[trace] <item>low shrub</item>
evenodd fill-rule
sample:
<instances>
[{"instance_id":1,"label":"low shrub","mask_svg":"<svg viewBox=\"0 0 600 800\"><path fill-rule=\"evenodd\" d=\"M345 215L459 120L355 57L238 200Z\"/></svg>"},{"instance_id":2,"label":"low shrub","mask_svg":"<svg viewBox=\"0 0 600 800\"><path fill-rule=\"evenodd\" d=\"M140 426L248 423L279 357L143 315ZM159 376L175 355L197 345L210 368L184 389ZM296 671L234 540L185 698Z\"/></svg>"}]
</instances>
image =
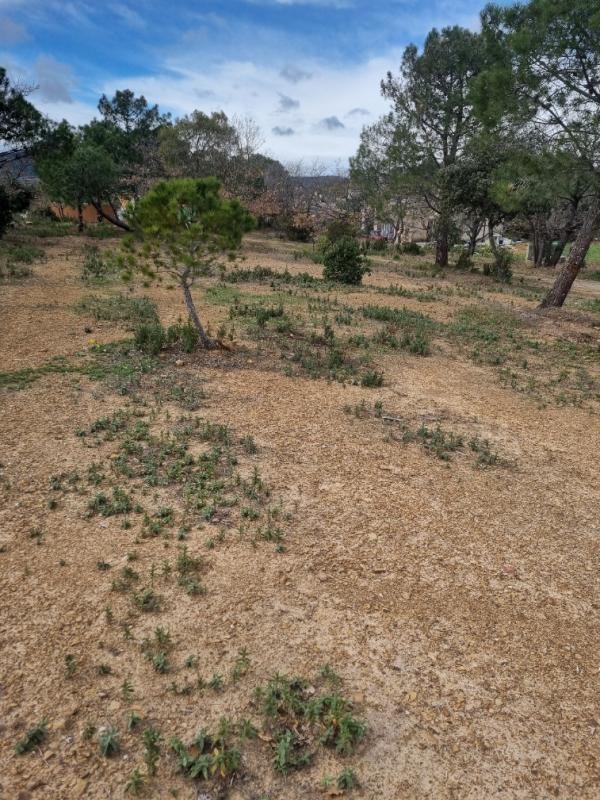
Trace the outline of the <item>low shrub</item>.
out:
<instances>
[{"instance_id":1,"label":"low shrub","mask_svg":"<svg viewBox=\"0 0 600 800\"><path fill-rule=\"evenodd\" d=\"M145 353L154 356L158 354L167 340L168 336L165 332L161 324L158 321L146 322L136 326L134 338L136 348Z\"/></svg>"},{"instance_id":2,"label":"low shrub","mask_svg":"<svg viewBox=\"0 0 600 800\"><path fill-rule=\"evenodd\" d=\"M326 280L335 281L351 285L357 285L361 283L363 276L371 271L357 241L349 238L344 238L332 244L325 254L323 260L324 267L323 276Z\"/></svg>"},{"instance_id":3,"label":"low shrub","mask_svg":"<svg viewBox=\"0 0 600 800\"><path fill-rule=\"evenodd\" d=\"M197 346L199 338L198 332L189 320L185 323L178 323L169 327L166 334L166 340L169 344L176 345L180 345L184 352L189 353L193 352Z\"/></svg>"}]
</instances>

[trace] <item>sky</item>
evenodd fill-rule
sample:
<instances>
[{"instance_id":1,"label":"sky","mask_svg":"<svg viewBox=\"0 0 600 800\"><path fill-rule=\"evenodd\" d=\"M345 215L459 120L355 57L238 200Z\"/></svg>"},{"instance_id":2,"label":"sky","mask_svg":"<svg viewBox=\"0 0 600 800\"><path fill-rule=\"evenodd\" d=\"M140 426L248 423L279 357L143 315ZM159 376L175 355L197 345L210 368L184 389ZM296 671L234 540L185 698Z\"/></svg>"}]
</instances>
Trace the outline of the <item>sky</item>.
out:
<instances>
[{"instance_id":1,"label":"sky","mask_svg":"<svg viewBox=\"0 0 600 800\"><path fill-rule=\"evenodd\" d=\"M102 0L0 0L0 63L12 78L38 87L29 99L50 118L80 124L96 116L99 96L128 88L177 117L198 109L207 113L221 109L229 116L250 116L259 124L264 138L263 152L286 163L302 161L307 169L317 161L343 168L358 146L361 128L375 120L389 108L378 87L389 69L397 73L405 45L422 43L430 28L456 24L477 30L482 0L251 0Z\"/></svg>"}]
</instances>

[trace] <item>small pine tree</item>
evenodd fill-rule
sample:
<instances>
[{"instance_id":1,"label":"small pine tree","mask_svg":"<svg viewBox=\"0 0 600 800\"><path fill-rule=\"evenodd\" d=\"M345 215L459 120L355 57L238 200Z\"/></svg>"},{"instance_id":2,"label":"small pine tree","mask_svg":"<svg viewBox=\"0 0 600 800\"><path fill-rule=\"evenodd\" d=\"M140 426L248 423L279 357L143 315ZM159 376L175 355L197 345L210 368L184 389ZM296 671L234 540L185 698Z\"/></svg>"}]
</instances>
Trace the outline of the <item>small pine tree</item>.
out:
<instances>
[{"instance_id":1,"label":"small pine tree","mask_svg":"<svg viewBox=\"0 0 600 800\"><path fill-rule=\"evenodd\" d=\"M191 288L197 276L209 274L214 266L226 259L231 260L241 245L243 235L254 227L254 220L238 201L225 199L220 195L220 183L214 178L192 179L180 178L160 182L134 205L126 216L135 234L123 243L128 252L126 277L136 270L151 278L166 273L177 281L181 288L191 322L197 331L200 344L205 348L214 348L215 342L208 337L200 320L191 293Z\"/></svg>"},{"instance_id":2,"label":"small pine tree","mask_svg":"<svg viewBox=\"0 0 600 800\"><path fill-rule=\"evenodd\" d=\"M356 285L361 283L363 275L370 272L367 259L361 251L359 244L355 239L346 237L339 240L329 247L323 258L324 267L323 274L325 280L336 281L347 284Z\"/></svg>"}]
</instances>

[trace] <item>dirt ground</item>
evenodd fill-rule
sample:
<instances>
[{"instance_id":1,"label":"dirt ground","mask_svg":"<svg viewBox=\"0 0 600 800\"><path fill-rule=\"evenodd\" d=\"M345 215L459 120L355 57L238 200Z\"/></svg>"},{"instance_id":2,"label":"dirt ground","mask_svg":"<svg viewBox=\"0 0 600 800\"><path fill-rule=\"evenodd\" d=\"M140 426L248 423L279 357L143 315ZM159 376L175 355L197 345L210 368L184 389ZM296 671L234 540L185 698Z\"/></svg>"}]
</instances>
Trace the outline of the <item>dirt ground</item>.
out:
<instances>
[{"instance_id":1,"label":"dirt ground","mask_svg":"<svg viewBox=\"0 0 600 800\"><path fill-rule=\"evenodd\" d=\"M0 593L0 797L7 800L129 797L126 785L135 767L146 776L141 735L125 727L131 708L164 736L156 775L147 779L142 797L296 800L342 794L322 781L351 766L360 784L347 795L378 800L600 798L600 478L600 402L592 392L580 403L545 401L500 382L496 369L446 339L435 340L428 358L401 351L377 351L372 358L386 380L377 388L291 375L239 331L231 352L163 356L165 377L200 387L204 398L191 415L230 426L238 437L253 436L258 452L240 456L240 470L248 476L256 466L270 491L269 503L282 509L285 549L248 538L224 520L194 521L184 543L191 554L205 559L202 596L189 596L164 576L155 579L165 603L157 614L134 613L128 598L111 591L111 581L136 550L135 570L152 574L179 552L175 533L145 539L118 516L85 516L91 490L51 493L50 476L75 470L83 476L94 461L111 458L117 444L75 435L98 418L124 408L163 429L184 413L173 402L148 394L136 400L80 373L50 372L20 388L0 388ZM310 765L281 776L273 768L273 743L263 734L245 745L242 764L231 782L195 782L178 773L168 742L175 735L188 742L201 727L214 728L221 716L250 717L261 730L252 690L276 673L313 678L326 663L342 678L342 691L368 731L350 756L320 746ZM72 306L85 295L123 292L118 284L91 289L80 282L81 243L74 237L43 241L47 259L34 265L32 277L0 287L0 370L6 373L40 366L56 356L84 360L92 347L129 336L122 326L76 314ZM599 379L600 314L578 309L576 303L598 297L599 282L583 281L574 289L572 308L539 318L525 288L549 283L523 266L511 288L502 293L486 278L449 272L441 278L401 274L396 263L378 258L361 291L340 293L340 301L356 309L366 304L415 309L445 323L463 307L498 305L522 316L529 338L585 344L587 370ZM490 440L504 464L477 470L468 449L444 460L393 434L396 417ZM320 275L312 261L292 258L293 249L255 235L248 243L246 264ZM156 673L140 651L140 642L159 626L169 630L173 643L171 674ZM175 288L135 287L157 302L164 325L183 315L182 299ZM187 680L186 657L194 655L194 676L224 675L225 687L177 693L170 686ZM395 283L413 291L448 288L444 298L422 302L376 291ZM207 278L194 293L213 330L228 319L226 306L204 302ZM175 488L143 489L135 485L136 498L183 508ZM49 722L44 741L22 756L14 745L42 718ZM120 751L110 759L100 755L97 735L111 725L119 731ZM250 662L237 682L229 677L242 647ZM359 411L379 401L389 419ZM265 292L264 285L243 285L249 294ZM126 679L133 687L132 699L121 688ZM69 676L67 655L77 664Z\"/></svg>"}]
</instances>

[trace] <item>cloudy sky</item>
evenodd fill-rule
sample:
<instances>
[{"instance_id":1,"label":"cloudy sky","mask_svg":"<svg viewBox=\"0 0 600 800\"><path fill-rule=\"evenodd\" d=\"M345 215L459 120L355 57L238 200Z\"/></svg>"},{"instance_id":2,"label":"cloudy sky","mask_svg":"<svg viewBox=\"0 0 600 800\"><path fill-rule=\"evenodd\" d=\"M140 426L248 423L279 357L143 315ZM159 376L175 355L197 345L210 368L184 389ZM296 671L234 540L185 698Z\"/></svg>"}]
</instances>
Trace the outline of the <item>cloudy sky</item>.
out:
<instances>
[{"instance_id":1,"label":"cloudy sky","mask_svg":"<svg viewBox=\"0 0 600 800\"><path fill-rule=\"evenodd\" d=\"M81 124L94 116L99 95L128 87L177 117L197 108L207 112L222 109L229 115L251 115L262 128L267 153L284 161L320 159L330 164L339 159L343 164L355 150L361 128L387 109L379 93L379 82L389 68L396 72L405 44L422 42L429 28L457 24L476 29L482 0L231 0L102 0L0 0L0 64L6 67L12 77L38 85L32 101L50 117Z\"/></svg>"}]
</instances>

